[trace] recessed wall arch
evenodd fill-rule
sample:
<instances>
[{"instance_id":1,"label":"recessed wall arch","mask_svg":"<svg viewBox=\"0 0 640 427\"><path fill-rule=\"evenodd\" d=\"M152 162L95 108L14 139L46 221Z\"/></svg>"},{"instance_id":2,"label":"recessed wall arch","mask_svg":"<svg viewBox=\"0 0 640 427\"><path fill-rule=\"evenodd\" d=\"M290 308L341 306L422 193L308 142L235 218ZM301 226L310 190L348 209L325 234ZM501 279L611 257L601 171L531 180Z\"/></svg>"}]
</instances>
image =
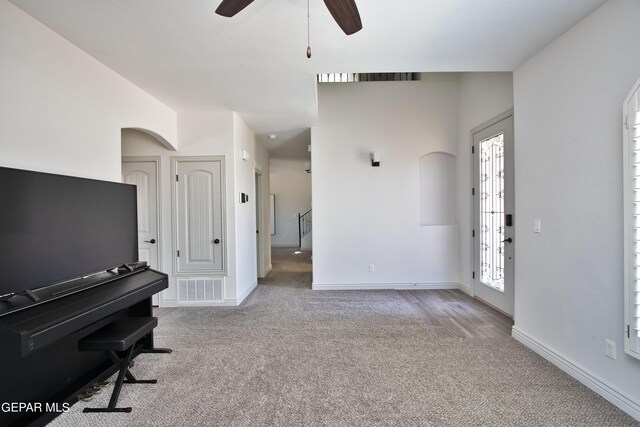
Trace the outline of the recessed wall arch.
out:
<instances>
[{"instance_id":1,"label":"recessed wall arch","mask_svg":"<svg viewBox=\"0 0 640 427\"><path fill-rule=\"evenodd\" d=\"M455 156L446 152L438 151L425 154L419 158L419 178L420 200L420 226L446 225L456 225L455 198Z\"/></svg>"},{"instance_id":2,"label":"recessed wall arch","mask_svg":"<svg viewBox=\"0 0 640 427\"><path fill-rule=\"evenodd\" d=\"M134 130L142 132L152 137L158 141L158 143L168 150L171 151L177 151L177 143L172 143L161 135L151 130L139 127L126 127L121 130Z\"/></svg>"}]
</instances>

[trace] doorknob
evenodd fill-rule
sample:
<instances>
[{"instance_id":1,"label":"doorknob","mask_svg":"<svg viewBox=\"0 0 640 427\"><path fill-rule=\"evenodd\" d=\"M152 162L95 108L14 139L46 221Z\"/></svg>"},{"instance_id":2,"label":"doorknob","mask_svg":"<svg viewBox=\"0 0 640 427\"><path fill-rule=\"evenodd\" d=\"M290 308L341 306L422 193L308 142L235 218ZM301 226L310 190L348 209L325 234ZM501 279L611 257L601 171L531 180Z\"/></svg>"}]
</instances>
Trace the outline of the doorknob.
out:
<instances>
[{"instance_id":1,"label":"doorknob","mask_svg":"<svg viewBox=\"0 0 640 427\"><path fill-rule=\"evenodd\" d=\"M156 243L156 240L152 238L151 240L146 240L143 242L147 243L154 244Z\"/></svg>"},{"instance_id":2,"label":"doorknob","mask_svg":"<svg viewBox=\"0 0 640 427\"><path fill-rule=\"evenodd\" d=\"M219 244L220 242L220 240L218 239L214 239L213 242L215 244Z\"/></svg>"},{"instance_id":3,"label":"doorknob","mask_svg":"<svg viewBox=\"0 0 640 427\"><path fill-rule=\"evenodd\" d=\"M501 242L513 243L512 242L512 238L508 238L502 241Z\"/></svg>"}]
</instances>

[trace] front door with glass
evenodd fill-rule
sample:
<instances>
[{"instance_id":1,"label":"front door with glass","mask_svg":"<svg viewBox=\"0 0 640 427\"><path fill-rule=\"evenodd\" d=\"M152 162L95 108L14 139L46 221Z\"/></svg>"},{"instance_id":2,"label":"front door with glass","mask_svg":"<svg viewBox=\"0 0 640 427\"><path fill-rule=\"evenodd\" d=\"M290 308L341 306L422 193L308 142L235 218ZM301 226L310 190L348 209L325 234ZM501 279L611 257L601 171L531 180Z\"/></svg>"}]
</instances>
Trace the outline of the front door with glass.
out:
<instances>
[{"instance_id":1,"label":"front door with glass","mask_svg":"<svg viewBox=\"0 0 640 427\"><path fill-rule=\"evenodd\" d=\"M513 214L514 209L513 150L513 117L510 112L491 124L476 130L473 134L473 162L474 186L473 190L474 222L473 227L474 259L474 295L512 317L514 312L514 273L515 251Z\"/></svg>"}]
</instances>

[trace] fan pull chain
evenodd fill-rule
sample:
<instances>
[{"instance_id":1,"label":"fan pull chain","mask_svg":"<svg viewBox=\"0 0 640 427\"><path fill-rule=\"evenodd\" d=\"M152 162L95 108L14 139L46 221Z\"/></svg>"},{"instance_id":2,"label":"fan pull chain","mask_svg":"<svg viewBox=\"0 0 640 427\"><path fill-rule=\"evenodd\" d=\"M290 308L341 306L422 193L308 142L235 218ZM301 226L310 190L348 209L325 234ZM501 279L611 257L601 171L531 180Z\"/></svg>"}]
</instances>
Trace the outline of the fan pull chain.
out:
<instances>
[{"instance_id":1,"label":"fan pull chain","mask_svg":"<svg viewBox=\"0 0 640 427\"><path fill-rule=\"evenodd\" d=\"M310 59L312 54L310 44L310 17L309 19L310 13L310 8L309 4L310 0L307 0L307 25L308 45L306 55L307 53L307 58L309 58Z\"/></svg>"}]
</instances>

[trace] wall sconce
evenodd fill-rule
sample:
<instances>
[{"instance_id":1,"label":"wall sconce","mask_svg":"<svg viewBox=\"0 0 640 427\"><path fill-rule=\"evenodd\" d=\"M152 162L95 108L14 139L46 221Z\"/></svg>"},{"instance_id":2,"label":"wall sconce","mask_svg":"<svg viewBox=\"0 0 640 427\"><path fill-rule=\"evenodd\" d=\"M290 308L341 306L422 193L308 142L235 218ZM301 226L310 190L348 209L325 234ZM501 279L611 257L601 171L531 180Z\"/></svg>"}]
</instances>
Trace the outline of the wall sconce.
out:
<instances>
[{"instance_id":1,"label":"wall sconce","mask_svg":"<svg viewBox=\"0 0 640 427\"><path fill-rule=\"evenodd\" d=\"M311 173L311 166L310 162L305 162L304 164L305 170L307 173Z\"/></svg>"},{"instance_id":2,"label":"wall sconce","mask_svg":"<svg viewBox=\"0 0 640 427\"><path fill-rule=\"evenodd\" d=\"M372 152L371 155L371 163L372 167L379 167L380 165L380 153L378 152Z\"/></svg>"}]
</instances>

